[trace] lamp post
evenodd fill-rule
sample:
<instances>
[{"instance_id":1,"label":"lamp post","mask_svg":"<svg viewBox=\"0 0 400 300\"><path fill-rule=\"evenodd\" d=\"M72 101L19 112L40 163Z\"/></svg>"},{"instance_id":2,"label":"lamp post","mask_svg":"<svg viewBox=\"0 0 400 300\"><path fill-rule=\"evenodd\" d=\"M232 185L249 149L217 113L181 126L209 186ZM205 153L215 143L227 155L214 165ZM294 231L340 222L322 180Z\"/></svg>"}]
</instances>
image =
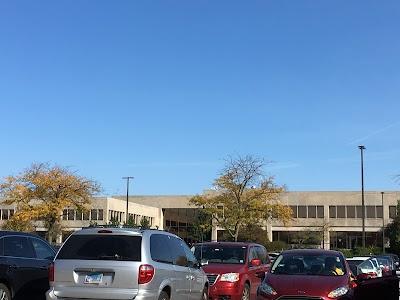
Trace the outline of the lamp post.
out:
<instances>
[{"instance_id":1,"label":"lamp post","mask_svg":"<svg viewBox=\"0 0 400 300\"><path fill-rule=\"evenodd\" d=\"M134 178L135 177L131 177L127 176L129 177L122 177L122 179L126 179L127 181L127 188L126 205L126 221L125 225L129 224L128 223L129 217L128 211L129 197L129 180Z\"/></svg>"},{"instance_id":2,"label":"lamp post","mask_svg":"<svg viewBox=\"0 0 400 300\"><path fill-rule=\"evenodd\" d=\"M384 233L385 228L384 213L384 192L381 192L382 200L382 225L383 223L382 232L382 241L383 245L382 246L383 254L385 254L385 231Z\"/></svg>"},{"instance_id":3,"label":"lamp post","mask_svg":"<svg viewBox=\"0 0 400 300\"><path fill-rule=\"evenodd\" d=\"M363 164L363 150L365 150L365 147L363 146L358 146L358 147L361 151L361 176L362 194L362 243L363 255L365 252L365 238L366 240L365 233L365 212L364 193L364 183Z\"/></svg>"}]
</instances>

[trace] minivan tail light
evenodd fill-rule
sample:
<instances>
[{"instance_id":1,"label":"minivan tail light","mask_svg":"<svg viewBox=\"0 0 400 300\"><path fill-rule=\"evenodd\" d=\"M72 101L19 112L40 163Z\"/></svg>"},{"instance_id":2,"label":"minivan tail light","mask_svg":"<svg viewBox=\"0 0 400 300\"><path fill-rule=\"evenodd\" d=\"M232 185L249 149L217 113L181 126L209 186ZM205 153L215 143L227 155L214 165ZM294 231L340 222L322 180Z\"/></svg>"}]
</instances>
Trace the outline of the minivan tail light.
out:
<instances>
[{"instance_id":1,"label":"minivan tail light","mask_svg":"<svg viewBox=\"0 0 400 300\"><path fill-rule=\"evenodd\" d=\"M53 262L50 264L48 277L49 281L53 282L54 280L54 262Z\"/></svg>"},{"instance_id":2,"label":"minivan tail light","mask_svg":"<svg viewBox=\"0 0 400 300\"><path fill-rule=\"evenodd\" d=\"M150 265L146 264L147 265L140 265L139 270L138 283L141 284L145 284L151 281L154 276L154 267Z\"/></svg>"},{"instance_id":3,"label":"minivan tail light","mask_svg":"<svg viewBox=\"0 0 400 300\"><path fill-rule=\"evenodd\" d=\"M114 231L110 230L98 230L98 233L111 233Z\"/></svg>"}]
</instances>

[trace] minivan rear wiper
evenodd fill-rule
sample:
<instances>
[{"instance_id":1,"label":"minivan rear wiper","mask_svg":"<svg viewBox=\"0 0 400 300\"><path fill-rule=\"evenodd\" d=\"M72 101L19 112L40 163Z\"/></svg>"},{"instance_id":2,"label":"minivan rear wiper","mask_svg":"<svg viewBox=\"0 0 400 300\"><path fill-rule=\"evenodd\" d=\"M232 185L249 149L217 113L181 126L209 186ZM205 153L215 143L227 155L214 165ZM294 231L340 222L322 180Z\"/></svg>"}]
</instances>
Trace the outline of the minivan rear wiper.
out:
<instances>
[{"instance_id":1,"label":"minivan rear wiper","mask_svg":"<svg viewBox=\"0 0 400 300\"><path fill-rule=\"evenodd\" d=\"M131 258L127 257L121 256L117 254L113 255L101 255L97 257L97 259L112 260L128 260Z\"/></svg>"}]
</instances>

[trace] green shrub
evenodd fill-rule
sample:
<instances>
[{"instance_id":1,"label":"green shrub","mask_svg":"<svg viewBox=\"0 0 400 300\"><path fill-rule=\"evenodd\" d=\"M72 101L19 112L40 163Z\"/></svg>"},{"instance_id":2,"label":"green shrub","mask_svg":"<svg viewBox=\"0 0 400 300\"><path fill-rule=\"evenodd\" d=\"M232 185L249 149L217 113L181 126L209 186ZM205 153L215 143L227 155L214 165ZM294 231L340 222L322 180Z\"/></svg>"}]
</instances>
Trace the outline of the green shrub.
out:
<instances>
[{"instance_id":1,"label":"green shrub","mask_svg":"<svg viewBox=\"0 0 400 300\"><path fill-rule=\"evenodd\" d=\"M280 252L284 250L286 250L290 248L286 242L284 241L271 241L273 242L269 242L264 246L267 248L268 252Z\"/></svg>"}]
</instances>

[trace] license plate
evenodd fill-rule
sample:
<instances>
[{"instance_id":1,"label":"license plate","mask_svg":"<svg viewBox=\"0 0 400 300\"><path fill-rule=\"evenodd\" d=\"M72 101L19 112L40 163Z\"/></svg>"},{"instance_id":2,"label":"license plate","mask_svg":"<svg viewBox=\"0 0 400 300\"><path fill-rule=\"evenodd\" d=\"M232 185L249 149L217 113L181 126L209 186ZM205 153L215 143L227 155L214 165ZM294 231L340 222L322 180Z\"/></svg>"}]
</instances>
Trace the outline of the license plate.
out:
<instances>
[{"instance_id":1,"label":"license plate","mask_svg":"<svg viewBox=\"0 0 400 300\"><path fill-rule=\"evenodd\" d=\"M103 274L87 274L85 277L84 283L101 283L102 281Z\"/></svg>"}]
</instances>

